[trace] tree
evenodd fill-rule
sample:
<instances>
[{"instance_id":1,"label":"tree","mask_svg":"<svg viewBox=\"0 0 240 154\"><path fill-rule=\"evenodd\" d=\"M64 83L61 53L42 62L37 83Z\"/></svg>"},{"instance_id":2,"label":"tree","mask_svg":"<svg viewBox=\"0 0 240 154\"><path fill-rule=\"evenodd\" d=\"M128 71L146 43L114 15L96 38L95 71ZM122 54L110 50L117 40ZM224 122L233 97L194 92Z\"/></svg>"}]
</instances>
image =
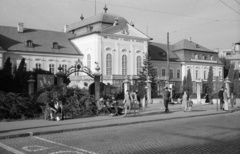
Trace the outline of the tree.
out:
<instances>
[{"instance_id":1,"label":"tree","mask_svg":"<svg viewBox=\"0 0 240 154\"><path fill-rule=\"evenodd\" d=\"M28 89L28 85L27 81L29 77L29 75L30 73L26 71L25 64L25 58L22 58L22 59L17 70L15 71L14 82L14 87L13 91L18 93L20 92L24 92L26 93Z\"/></svg>"},{"instance_id":2,"label":"tree","mask_svg":"<svg viewBox=\"0 0 240 154\"><path fill-rule=\"evenodd\" d=\"M213 88L213 68L214 67L210 66L208 75L207 84L207 92L210 99L212 98Z\"/></svg>"},{"instance_id":3,"label":"tree","mask_svg":"<svg viewBox=\"0 0 240 154\"><path fill-rule=\"evenodd\" d=\"M143 60L143 66L140 72L138 82L142 84L139 84L138 88L142 88L137 90L141 91L145 91L145 88L146 84L145 82L147 79L149 75L151 82L152 80L151 85L152 96L158 95L157 94L157 83L156 79L157 75L156 70L154 68L153 64L151 62L151 57L147 54L149 53L146 53Z\"/></svg>"},{"instance_id":4,"label":"tree","mask_svg":"<svg viewBox=\"0 0 240 154\"><path fill-rule=\"evenodd\" d=\"M183 85L183 91L187 91L187 80L186 76L184 76Z\"/></svg>"},{"instance_id":5,"label":"tree","mask_svg":"<svg viewBox=\"0 0 240 154\"><path fill-rule=\"evenodd\" d=\"M193 87L191 73L189 68L187 72L186 85L186 89L188 93L188 95L191 95L193 91Z\"/></svg>"},{"instance_id":6,"label":"tree","mask_svg":"<svg viewBox=\"0 0 240 154\"><path fill-rule=\"evenodd\" d=\"M13 78L12 71L12 64L10 58L11 57L8 57L4 64L4 66L0 73L0 90L6 92L10 92L12 88L12 82Z\"/></svg>"},{"instance_id":7,"label":"tree","mask_svg":"<svg viewBox=\"0 0 240 154\"><path fill-rule=\"evenodd\" d=\"M231 64L229 59L227 59L224 57L220 57L219 60L223 63L224 67L224 77L225 79L228 75L228 74L230 67Z\"/></svg>"},{"instance_id":8,"label":"tree","mask_svg":"<svg viewBox=\"0 0 240 154\"><path fill-rule=\"evenodd\" d=\"M233 91L233 87L234 77L235 70L234 72L234 65L232 64L231 63L230 68L228 73L228 77L230 82L229 86L230 88L230 93L234 92Z\"/></svg>"}]
</instances>

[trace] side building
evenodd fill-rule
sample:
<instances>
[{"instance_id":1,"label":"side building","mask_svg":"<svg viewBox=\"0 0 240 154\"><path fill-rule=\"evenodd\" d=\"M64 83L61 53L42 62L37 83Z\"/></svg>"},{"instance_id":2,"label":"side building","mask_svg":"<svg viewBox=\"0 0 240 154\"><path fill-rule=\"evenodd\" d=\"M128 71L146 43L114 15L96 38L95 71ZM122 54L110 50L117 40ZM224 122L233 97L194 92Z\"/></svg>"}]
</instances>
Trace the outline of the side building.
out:
<instances>
[{"instance_id":1,"label":"side building","mask_svg":"<svg viewBox=\"0 0 240 154\"><path fill-rule=\"evenodd\" d=\"M189 68L190 70L193 83L193 91L196 92L196 82L201 82L201 92L206 92L206 84L208 76L209 71L209 67L212 66L213 68L213 77L218 76L220 85L223 81L223 65L220 61L218 57L218 53L214 51L208 49L194 42L190 39L184 39L174 44L169 46L169 76L170 80L169 81L170 87L176 92L182 92L182 83L186 75ZM167 77L167 45L158 43L151 42L149 45L149 50L152 61L158 75L159 85L159 89L162 89L165 85Z\"/></svg>"}]
</instances>

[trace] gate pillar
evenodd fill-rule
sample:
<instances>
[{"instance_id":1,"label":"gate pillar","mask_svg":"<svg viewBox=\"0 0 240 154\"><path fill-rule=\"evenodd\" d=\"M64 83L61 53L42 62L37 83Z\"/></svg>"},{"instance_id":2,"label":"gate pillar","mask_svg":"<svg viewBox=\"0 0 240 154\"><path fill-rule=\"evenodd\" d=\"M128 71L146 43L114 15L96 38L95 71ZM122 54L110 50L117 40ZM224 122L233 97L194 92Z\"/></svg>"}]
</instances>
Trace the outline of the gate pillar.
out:
<instances>
[{"instance_id":1,"label":"gate pillar","mask_svg":"<svg viewBox=\"0 0 240 154\"><path fill-rule=\"evenodd\" d=\"M31 75L29 80L27 81L29 84L28 94L30 95L34 93L34 84L35 80L34 80L32 75Z\"/></svg>"},{"instance_id":2,"label":"gate pillar","mask_svg":"<svg viewBox=\"0 0 240 154\"><path fill-rule=\"evenodd\" d=\"M97 71L92 75L94 76L95 90L95 99L97 102L100 98L100 81L101 73L99 72L100 68L98 65L98 63L96 63L97 65L95 69Z\"/></svg>"},{"instance_id":3,"label":"gate pillar","mask_svg":"<svg viewBox=\"0 0 240 154\"><path fill-rule=\"evenodd\" d=\"M146 103L150 103L148 104L152 103L151 94L151 84L152 80L151 82L149 75L147 78L147 81L145 81L147 85L147 100L148 102Z\"/></svg>"},{"instance_id":4,"label":"gate pillar","mask_svg":"<svg viewBox=\"0 0 240 154\"><path fill-rule=\"evenodd\" d=\"M59 86L63 85L63 79L65 75L62 71L62 68L60 67L58 68L59 72L56 74L57 78L57 85Z\"/></svg>"},{"instance_id":5,"label":"gate pillar","mask_svg":"<svg viewBox=\"0 0 240 154\"><path fill-rule=\"evenodd\" d=\"M127 90L131 90L129 88L130 81L129 83L128 77L127 75L124 81L123 80L124 88L124 96L127 97L126 92ZM126 99L125 97L124 99Z\"/></svg>"}]
</instances>

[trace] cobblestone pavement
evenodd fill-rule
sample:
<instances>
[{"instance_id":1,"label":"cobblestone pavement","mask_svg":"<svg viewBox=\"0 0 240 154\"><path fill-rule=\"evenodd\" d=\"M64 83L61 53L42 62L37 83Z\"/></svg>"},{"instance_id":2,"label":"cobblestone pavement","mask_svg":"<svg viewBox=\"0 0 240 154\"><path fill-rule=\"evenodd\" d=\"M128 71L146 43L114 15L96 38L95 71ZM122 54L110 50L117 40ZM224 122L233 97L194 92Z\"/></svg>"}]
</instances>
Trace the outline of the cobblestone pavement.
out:
<instances>
[{"instance_id":1,"label":"cobblestone pavement","mask_svg":"<svg viewBox=\"0 0 240 154\"><path fill-rule=\"evenodd\" d=\"M214 115L206 117L198 117L182 119L177 119L166 121L159 121L129 125L94 129L68 132L55 134L11 139L0 140L0 154L5 153L2 148L7 149L13 153L28 154L32 153L37 154L41 153L58 154L62 153L81 154L85 154L87 153L92 154L96 153L103 154L110 154L114 153L119 154L140 154L177 153L182 153L205 154L209 153L230 154L240 154L240 120L239 122L240 112L231 113L222 115Z\"/></svg>"}]
</instances>

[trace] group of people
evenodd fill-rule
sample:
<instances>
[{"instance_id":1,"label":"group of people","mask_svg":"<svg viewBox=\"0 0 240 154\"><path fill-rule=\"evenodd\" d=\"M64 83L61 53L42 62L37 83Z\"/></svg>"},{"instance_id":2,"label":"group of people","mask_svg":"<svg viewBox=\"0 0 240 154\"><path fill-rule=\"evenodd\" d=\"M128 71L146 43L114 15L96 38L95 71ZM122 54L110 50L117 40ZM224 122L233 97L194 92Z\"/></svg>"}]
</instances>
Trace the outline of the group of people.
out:
<instances>
[{"instance_id":1,"label":"group of people","mask_svg":"<svg viewBox=\"0 0 240 154\"><path fill-rule=\"evenodd\" d=\"M98 100L100 101L97 101L97 104L98 114L102 112L107 113L113 116L123 115L122 114L123 109L120 105L119 107L119 103L115 98L115 96L111 96L113 97L103 98L103 97Z\"/></svg>"},{"instance_id":2,"label":"group of people","mask_svg":"<svg viewBox=\"0 0 240 154\"><path fill-rule=\"evenodd\" d=\"M116 100L115 96L113 96L105 98L101 97L97 103L98 113L100 113L102 112L110 114L112 116L124 115L125 116L129 113L133 107L135 111L137 105L138 107L138 114L140 114L141 106L140 102L140 98L137 90L133 92L130 93L129 89L128 91L127 89L123 102L123 106L120 105L118 100ZM123 111L124 109L124 114L122 113Z\"/></svg>"},{"instance_id":3,"label":"group of people","mask_svg":"<svg viewBox=\"0 0 240 154\"><path fill-rule=\"evenodd\" d=\"M234 97L232 93L230 97L228 95L227 88L222 87L218 93L218 96L220 100L220 109L223 110L227 110L225 111L229 110L228 104L230 99L231 106L233 109L234 102L234 100L235 102Z\"/></svg>"}]
</instances>

